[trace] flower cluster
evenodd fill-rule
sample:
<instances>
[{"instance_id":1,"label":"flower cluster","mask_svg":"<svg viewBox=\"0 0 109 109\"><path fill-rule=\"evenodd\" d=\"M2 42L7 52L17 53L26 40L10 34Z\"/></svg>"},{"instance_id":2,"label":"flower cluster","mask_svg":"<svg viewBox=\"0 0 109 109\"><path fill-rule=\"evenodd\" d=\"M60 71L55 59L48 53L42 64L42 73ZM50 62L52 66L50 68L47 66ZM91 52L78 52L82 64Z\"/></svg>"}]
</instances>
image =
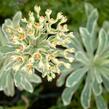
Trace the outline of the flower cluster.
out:
<instances>
[{"instance_id":1,"label":"flower cluster","mask_svg":"<svg viewBox=\"0 0 109 109\"><path fill-rule=\"evenodd\" d=\"M67 18L63 16L61 12L57 14L57 15L56 19L51 18L51 16L52 10L47 9L44 16L41 16L40 13L40 7L36 6L35 5L34 10L36 12L29 12L28 18L22 18L21 12L18 12L13 18L13 20L7 19L3 25L3 31L8 41L8 46L10 46L16 48L7 54L11 54L10 57L16 64L13 65L13 69L16 71L20 70L18 69L22 69L25 71L30 73L31 74L34 70L35 69L42 73L43 78L44 77L47 76L47 79L50 81L54 78L56 73L60 74L60 67L64 65L65 67L69 68L70 66L69 62L73 62L73 55L74 49L69 48L68 45L71 41L71 39L73 36L74 35L70 32L69 31L66 24Z\"/></svg>"}]
</instances>

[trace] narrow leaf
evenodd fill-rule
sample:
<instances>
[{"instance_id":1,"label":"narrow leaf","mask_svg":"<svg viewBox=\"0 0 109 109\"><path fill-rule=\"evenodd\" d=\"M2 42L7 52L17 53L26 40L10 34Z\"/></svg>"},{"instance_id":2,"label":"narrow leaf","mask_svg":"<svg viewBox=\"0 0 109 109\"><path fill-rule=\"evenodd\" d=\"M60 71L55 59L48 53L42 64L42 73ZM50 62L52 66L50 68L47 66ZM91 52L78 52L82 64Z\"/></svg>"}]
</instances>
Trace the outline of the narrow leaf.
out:
<instances>
[{"instance_id":1,"label":"narrow leaf","mask_svg":"<svg viewBox=\"0 0 109 109\"><path fill-rule=\"evenodd\" d=\"M13 96L15 93L14 84L12 74L11 70L12 72L11 68L8 72L7 70L7 76L6 83L6 87L4 91L6 95L11 96Z\"/></svg>"},{"instance_id":2,"label":"narrow leaf","mask_svg":"<svg viewBox=\"0 0 109 109\"><path fill-rule=\"evenodd\" d=\"M88 59L87 55L83 52L79 51L80 52L76 52L75 57L76 60L84 64L87 64L88 63Z\"/></svg>"},{"instance_id":3,"label":"narrow leaf","mask_svg":"<svg viewBox=\"0 0 109 109\"><path fill-rule=\"evenodd\" d=\"M14 51L16 49L14 47L8 46L0 46L0 53L9 53Z\"/></svg>"},{"instance_id":4,"label":"narrow leaf","mask_svg":"<svg viewBox=\"0 0 109 109\"><path fill-rule=\"evenodd\" d=\"M96 25L97 23L98 17L98 13L97 9L93 9L91 13L88 17L87 26L86 26L89 32L89 33L93 33L95 30Z\"/></svg>"},{"instance_id":5,"label":"narrow leaf","mask_svg":"<svg viewBox=\"0 0 109 109\"><path fill-rule=\"evenodd\" d=\"M90 80L90 76L88 74L87 78L84 88L81 95L81 103L84 108L84 109L88 109L90 107L91 95L91 89Z\"/></svg>"},{"instance_id":6,"label":"narrow leaf","mask_svg":"<svg viewBox=\"0 0 109 109\"><path fill-rule=\"evenodd\" d=\"M20 72L15 72L14 77L15 86L21 90L23 90L22 83L21 85L22 77L22 76Z\"/></svg>"},{"instance_id":7,"label":"narrow leaf","mask_svg":"<svg viewBox=\"0 0 109 109\"><path fill-rule=\"evenodd\" d=\"M97 109L108 109L107 105L104 99L100 94L99 96L95 96L96 100Z\"/></svg>"},{"instance_id":8,"label":"narrow leaf","mask_svg":"<svg viewBox=\"0 0 109 109\"><path fill-rule=\"evenodd\" d=\"M104 87L105 87L108 92L109 90L109 76L104 73L106 72L103 72L102 76Z\"/></svg>"},{"instance_id":9,"label":"narrow leaf","mask_svg":"<svg viewBox=\"0 0 109 109\"><path fill-rule=\"evenodd\" d=\"M70 104L71 100L72 97L74 93L75 93L79 86L81 82L80 82L74 86L69 88L65 88L62 94L62 98L64 105L66 105Z\"/></svg>"},{"instance_id":10,"label":"narrow leaf","mask_svg":"<svg viewBox=\"0 0 109 109\"><path fill-rule=\"evenodd\" d=\"M6 82L7 72L6 71L2 71L1 73L0 71L0 90L4 90L6 87Z\"/></svg>"},{"instance_id":11,"label":"narrow leaf","mask_svg":"<svg viewBox=\"0 0 109 109\"><path fill-rule=\"evenodd\" d=\"M41 83L42 82L41 77L40 78L37 74L31 73L33 74L29 74L29 81L35 83Z\"/></svg>"},{"instance_id":12,"label":"narrow leaf","mask_svg":"<svg viewBox=\"0 0 109 109\"><path fill-rule=\"evenodd\" d=\"M13 24L16 26L19 24L22 17L22 13L20 12L21 11L17 12L13 18Z\"/></svg>"},{"instance_id":13,"label":"narrow leaf","mask_svg":"<svg viewBox=\"0 0 109 109\"><path fill-rule=\"evenodd\" d=\"M87 3L85 3L85 7L86 15L89 16L94 8L91 4Z\"/></svg>"},{"instance_id":14,"label":"narrow leaf","mask_svg":"<svg viewBox=\"0 0 109 109\"><path fill-rule=\"evenodd\" d=\"M109 28L108 30L109 26L109 21L104 21L103 25L103 29L107 32L109 32Z\"/></svg>"},{"instance_id":15,"label":"narrow leaf","mask_svg":"<svg viewBox=\"0 0 109 109\"><path fill-rule=\"evenodd\" d=\"M93 89L94 94L97 96L101 94L102 93L102 89L101 84L99 84L97 80L96 81L96 77L93 81L92 87Z\"/></svg>"},{"instance_id":16,"label":"narrow leaf","mask_svg":"<svg viewBox=\"0 0 109 109\"><path fill-rule=\"evenodd\" d=\"M98 42L99 40L98 45L97 53L96 54L98 55L102 55L103 53L109 45L108 46L109 39L107 35L106 34L106 33L103 28L102 28L99 33Z\"/></svg>"},{"instance_id":17,"label":"narrow leaf","mask_svg":"<svg viewBox=\"0 0 109 109\"><path fill-rule=\"evenodd\" d=\"M1 46L5 46L7 44L7 40L4 34L3 33L1 27L0 30L0 40Z\"/></svg>"},{"instance_id":18,"label":"narrow leaf","mask_svg":"<svg viewBox=\"0 0 109 109\"><path fill-rule=\"evenodd\" d=\"M25 78L23 78L21 82L22 83L22 87L27 91L31 93L33 92L33 88L30 82Z\"/></svg>"},{"instance_id":19,"label":"narrow leaf","mask_svg":"<svg viewBox=\"0 0 109 109\"><path fill-rule=\"evenodd\" d=\"M57 80L57 83L56 83L58 87L62 87L60 86L64 85L65 81L66 78L69 73L71 73L72 69L68 70L70 69L66 69L62 67L64 69L61 70L62 74L60 76Z\"/></svg>"},{"instance_id":20,"label":"narrow leaf","mask_svg":"<svg viewBox=\"0 0 109 109\"><path fill-rule=\"evenodd\" d=\"M77 71L72 72L72 74L67 78L66 85L68 87L72 87L76 85L83 77L86 73L87 71L87 69L85 68L81 68L79 69L75 70Z\"/></svg>"},{"instance_id":21,"label":"narrow leaf","mask_svg":"<svg viewBox=\"0 0 109 109\"><path fill-rule=\"evenodd\" d=\"M91 41L90 43L91 39L90 35L87 29L82 27L80 28L80 32L83 44L84 44L84 46L89 54L89 55L92 54L92 50Z\"/></svg>"}]
</instances>

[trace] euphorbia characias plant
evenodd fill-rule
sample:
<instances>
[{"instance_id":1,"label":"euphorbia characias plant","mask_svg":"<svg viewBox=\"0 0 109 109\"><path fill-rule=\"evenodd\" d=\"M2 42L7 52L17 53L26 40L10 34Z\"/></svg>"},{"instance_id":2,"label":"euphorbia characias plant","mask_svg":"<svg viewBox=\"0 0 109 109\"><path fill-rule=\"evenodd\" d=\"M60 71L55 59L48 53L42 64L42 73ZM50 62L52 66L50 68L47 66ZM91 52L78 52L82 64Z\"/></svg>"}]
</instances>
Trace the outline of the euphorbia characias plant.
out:
<instances>
[{"instance_id":1,"label":"euphorbia characias plant","mask_svg":"<svg viewBox=\"0 0 109 109\"><path fill-rule=\"evenodd\" d=\"M65 16L63 16L61 12L58 13L55 19L51 17L52 10L47 9L44 16L40 16L40 10L41 10L39 6L35 6L34 8L34 12L29 12L28 17L29 18L22 17L22 16L21 12L17 12L13 19L6 19L4 24L2 26L3 36L0 36L5 40L5 44L1 45L0 49L1 59L1 60L4 59L1 64L0 73L0 90L2 90L8 95L13 96L14 94L14 85L21 90L25 89L26 90L30 92L32 92L33 91L32 82L36 83L40 83L41 82L41 78L35 73L35 70L40 71L38 72L42 73L42 77L47 77L48 81L50 81L54 78L55 78L56 74L60 74L61 70L59 68L63 66L67 68L70 68L70 62L72 62L74 58L73 57L74 48L69 48L68 44L70 43L73 36L72 32L69 32L68 28L66 23L67 19Z\"/></svg>"},{"instance_id":2,"label":"euphorbia characias plant","mask_svg":"<svg viewBox=\"0 0 109 109\"><path fill-rule=\"evenodd\" d=\"M62 99L65 105L69 104L71 100L73 95L77 90L82 82L85 81L85 85L83 84L84 87L80 98L83 109L89 109L92 95L95 99L98 109L108 109L107 105L102 95L104 92L109 91L109 29L108 31L109 26L109 22L104 22L102 28L100 29L97 24L98 16L98 11L93 6L89 4L85 4L85 8L87 17L88 18L87 22L86 27L79 27L79 33L74 34L68 30L66 22L67 20L65 16L63 16L61 12L58 13L55 19L51 17L52 10L47 9L44 16L39 15L41 10L39 6L34 6L34 12L29 12L28 18L22 17L21 12L17 12L13 19L6 19L4 24L2 26L2 30L0 36L0 90L4 91L6 95L10 96L14 96L14 85L21 90L25 89L30 92L34 91L33 90L32 83L41 83L41 78L35 72L35 70L39 71L42 75L42 77L47 77L48 81L50 81L56 77L56 73L57 75L61 75L57 81L57 86L62 86L66 79L66 87L62 94Z\"/></svg>"},{"instance_id":3,"label":"euphorbia characias plant","mask_svg":"<svg viewBox=\"0 0 109 109\"><path fill-rule=\"evenodd\" d=\"M87 23L85 27L81 27L79 28L79 32L72 40L70 47L75 49L74 61L71 66L72 66L73 69L68 71L68 72L63 73L57 81L57 85L60 86L65 82L65 78L67 77L66 82L66 87L63 92L62 95L62 99L65 105L68 105L71 101L71 99L75 92L77 92L77 88L78 90L80 86L83 82L83 88L80 99L81 101L82 107L85 109L89 109L91 105L91 98L94 97L96 102L97 108L98 109L108 109L108 107L103 96L104 93L109 91L109 22L104 22L102 27L100 29L97 24L98 16L99 15L97 9L93 7L93 6L89 4L85 4L85 8L87 17L88 18Z\"/></svg>"}]
</instances>

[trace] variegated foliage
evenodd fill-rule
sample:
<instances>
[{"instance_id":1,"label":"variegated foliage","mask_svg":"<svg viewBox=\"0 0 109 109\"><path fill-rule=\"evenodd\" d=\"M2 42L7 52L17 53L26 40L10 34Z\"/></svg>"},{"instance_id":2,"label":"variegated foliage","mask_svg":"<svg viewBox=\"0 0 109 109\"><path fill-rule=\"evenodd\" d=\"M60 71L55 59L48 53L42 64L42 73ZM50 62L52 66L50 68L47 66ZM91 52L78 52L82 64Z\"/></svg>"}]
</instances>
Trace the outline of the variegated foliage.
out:
<instances>
[{"instance_id":1,"label":"variegated foliage","mask_svg":"<svg viewBox=\"0 0 109 109\"><path fill-rule=\"evenodd\" d=\"M33 90L32 84L30 83L41 83L41 78L37 75L35 73L31 73L31 76L28 72L27 74L28 71L24 71L20 69L19 71L15 71L14 68L15 70L14 66L15 68L17 61L16 62L14 61L13 60L11 56L12 49L10 48L12 46L8 46L10 47L8 48L7 43L7 41L4 35L3 34L3 33L0 29L0 91L4 91L5 94L9 96L13 96L15 93L15 88L14 88L15 86L21 90L23 90L23 89L29 92L32 92ZM8 55L7 53L8 51Z\"/></svg>"},{"instance_id":2,"label":"variegated foliage","mask_svg":"<svg viewBox=\"0 0 109 109\"><path fill-rule=\"evenodd\" d=\"M98 16L98 11L93 6L89 4L85 4L86 15L87 15L88 20L86 26L87 27L80 27L79 30L79 34L78 34L73 38L71 43L70 43L69 47L74 48L75 48L75 53L74 57L75 61L72 64L72 65L68 72L68 70L64 71L66 73L63 73L57 81L57 85L60 86L64 84L65 80L66 76L67 77L66 82L66 87L63 92L62 95L62 99L65 105L68 105L71 101L73 94L75 93L82 83L83 83L84 87L82 91L80 99L81 101L82 107L85 109L89 109L92 95L95 98L97 109L108 109L108 107L104 99L102 94L107 91L108 93L109 89L109 22L104 22L102 28L99 28L97 24ZM85 80L85 85L84 83Z\"/></svg>"},{"instance_id":3,"label":"variegated foliage","mask_svg":"<svg viewBox=\"0 0 109 109\"><path fill-rule=\"evenodd\" d=\"M72 53L74 52L73 48L69 48L68 44L70 43L71 39L73 36L73 34L69 32L69 31L66 24L65 24L67 20L66 17L63 16L61 12L57 14L57 15L56 19L51 18L51 15L52 11L48 9L46 11L44 16L40 16L40 7L36 6L34 8L34 12L29 12L28 18L23 18L21 12L16 13L16 14L11 21L11 19L6 19L5 22L2 27L3 33L3 37L5 41L5 44L1 45L0 49L0 53L3 57L0 58L2 61L1 60L0 75L0 90L2 90L8 95L13 95L14 93L14 85L20 89L24 89L30 92L34 91L31 82L39 83L41 82L41 78L37 75L34 73L35 69L42 73L42 77L47 77L48 81L51 81L54 77L55 79L55 74L60 74L60 67L63 66L69 69L70 65L69 63L73 61Z\"/></svg>"}]
</instances>

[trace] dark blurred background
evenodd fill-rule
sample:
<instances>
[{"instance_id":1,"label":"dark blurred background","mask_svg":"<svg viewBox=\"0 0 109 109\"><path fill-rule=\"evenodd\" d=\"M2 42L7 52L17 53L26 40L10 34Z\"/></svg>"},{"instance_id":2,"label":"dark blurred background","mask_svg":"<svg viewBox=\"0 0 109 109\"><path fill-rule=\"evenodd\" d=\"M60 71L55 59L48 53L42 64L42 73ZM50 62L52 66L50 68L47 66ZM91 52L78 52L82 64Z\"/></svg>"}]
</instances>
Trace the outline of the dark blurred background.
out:
<instances>
[{"instance_id":1,"label":"dark blurred background","mask_svg":"<svg viewBox=\"0 0 109 109\"><path fill-rule=\"evenodd\" d=\"M98 8L100 14L99 25L101 25L104 20L109 20L109 0L0 0L0 24L2 24L3 23L5 18L9 18L13 16L18 10L21 10L23 14L23 15L27 15L27 14L29 10L33 10L33 8L35 4L40 5L43 11L42 12L48 8L52 9L53 11L53 16L56 15L57 12L61 11L68 17L68 21L69 27L71 30L76 30L80 25L84 24L85 20L84 6L84 2L88 2L95 6L97 8Z\"/></svg>"},{"instance_id":2,"label":"dark blurred background","mask_svg":"<svg viewBox=\"0 0 109 109\"><path fill-rule=\"evenodd\" d=\"M70 31L78 31L79 26L85 25L86 19L86 17L84 9L84 3L86 2L90 3L95 7L97 8L100 14L99 20L98 22L99 26L101 26L104 20L109 20L109 0L0 0L0 25L2 25L2 24L6 18L12 18L15 13L20 10L23 14L23 16L27 16L28 15L28 11L30 10L32 11L35 4L40 5L42 9L42 14L44 14L43 12L48 8L52 9L53 11L52 15L55 17L56 13L60 11L62 11L65 16L67 16L68 20L67 24L68 23ZM1 91L0 94L0 105L1 105L0 109L43 109L82 109L79 98L80 94L79 91L81 91L81 89L82 85L79 90L74 96L72 101L70 105L65 107L63 105L60 96L63 89L63 87L59 88L57 88L55 84L56 80L55 80L52 82L47 82L45 79L41 85L37 85L33 86L35 87L34 93L31 94L24 91L25 92L20 92L17 88L16 91L16 95L13 97L6 97ZM92 105L90 109L96 109L92 98ZM109 100L109 96L105 95L105 98Z\"/></svg>"}]
</instances>

